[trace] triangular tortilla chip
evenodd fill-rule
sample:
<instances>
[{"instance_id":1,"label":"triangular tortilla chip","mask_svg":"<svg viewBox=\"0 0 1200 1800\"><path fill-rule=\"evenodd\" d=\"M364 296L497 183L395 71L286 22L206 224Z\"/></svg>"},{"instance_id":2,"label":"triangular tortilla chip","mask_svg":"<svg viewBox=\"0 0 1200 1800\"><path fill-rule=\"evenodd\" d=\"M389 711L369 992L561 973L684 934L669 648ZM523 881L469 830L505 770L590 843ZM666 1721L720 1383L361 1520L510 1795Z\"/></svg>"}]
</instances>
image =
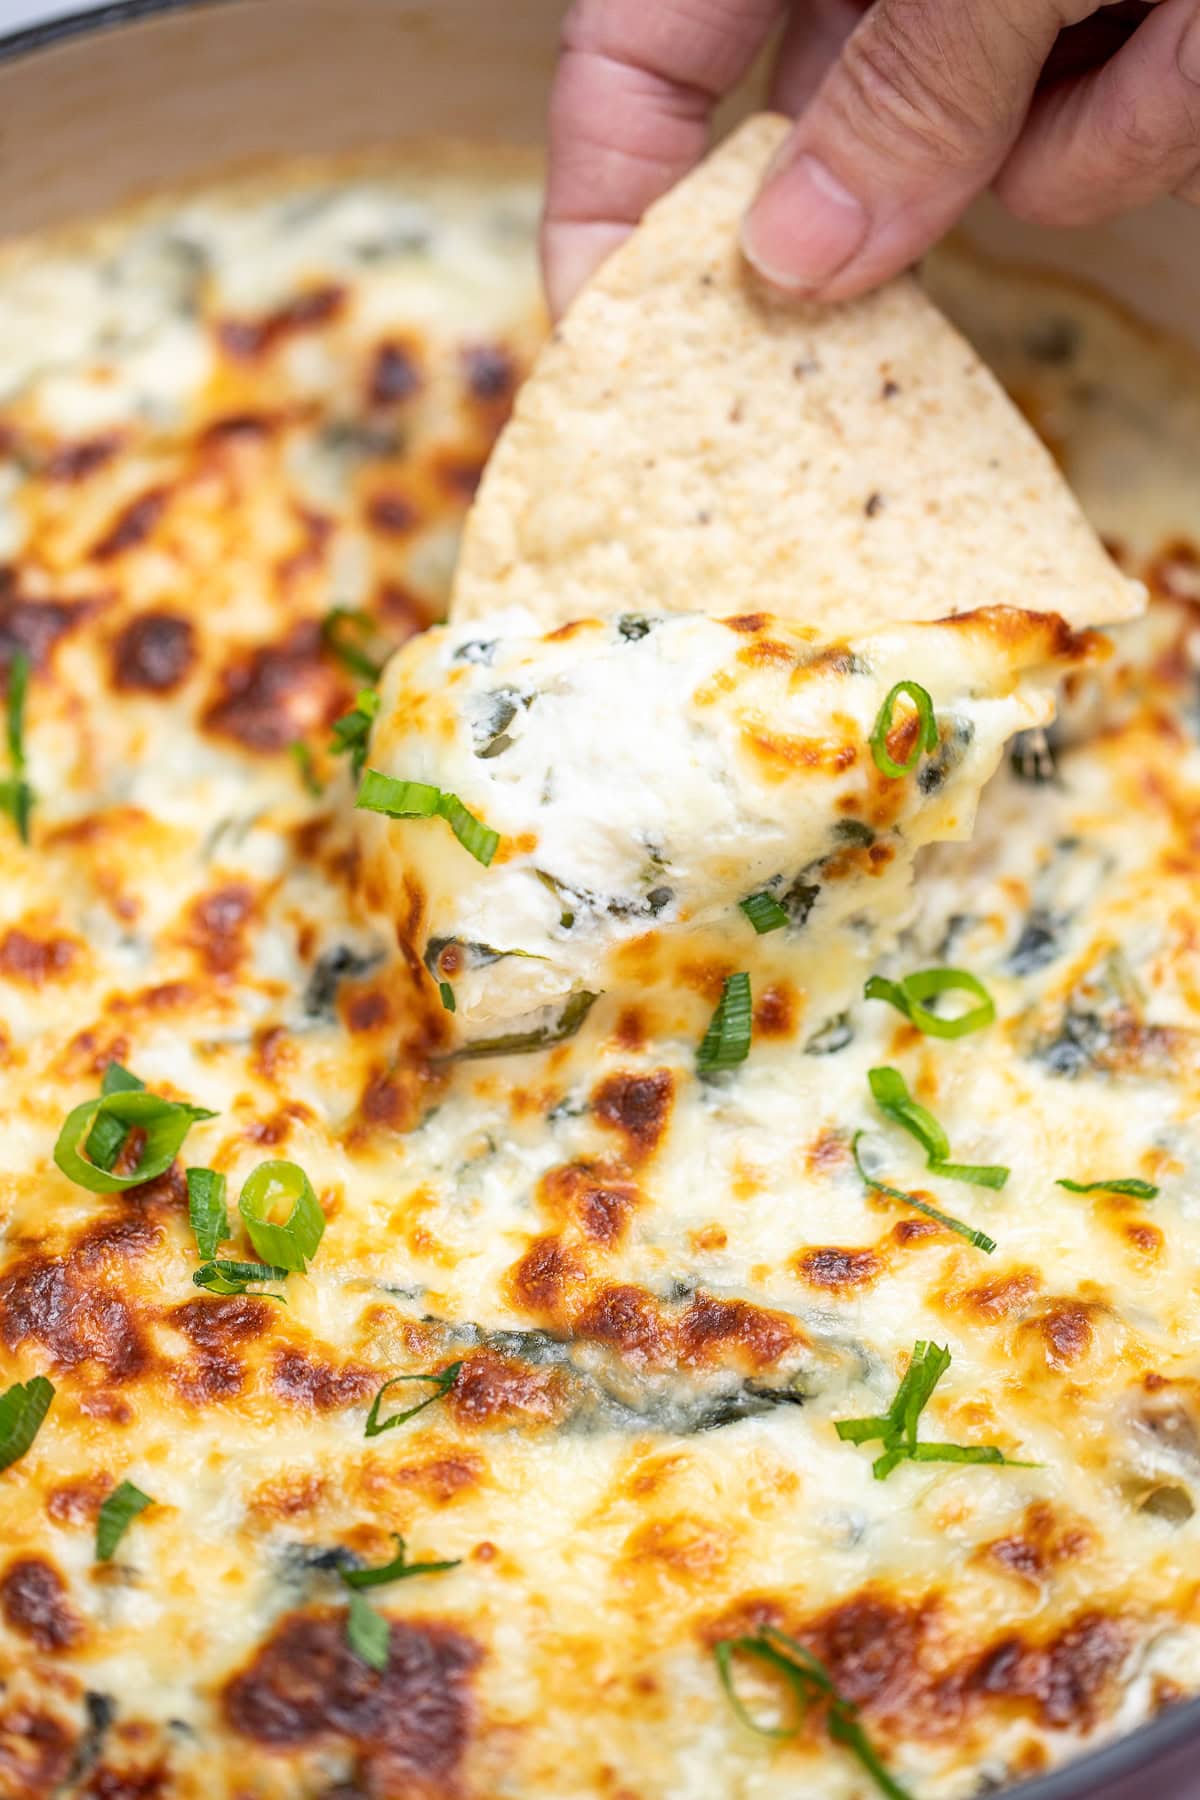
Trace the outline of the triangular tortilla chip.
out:
<instances>
[{"instance_id":1,"label":"triangular tortilla chip","mask_svg":"<svg viewBox=\"0 0 1200 1800\"><path fill-rule=\"evenodd\" d=\"M1137 612L1140 594L1106 555L1049 455L983 364L909 276L861 300L832 307L780 299L753 275L738 250L739 221L788 125L781 117L752 118L657 206L589 284L545 348L488 465L462 544L451 617L482 617L502 606L524 605L545 625L628 611L766 612L850 634L887 622L931 620L994 603L1058 613L1074 625L1109 623Z\"/></svg>"}]
</instances>

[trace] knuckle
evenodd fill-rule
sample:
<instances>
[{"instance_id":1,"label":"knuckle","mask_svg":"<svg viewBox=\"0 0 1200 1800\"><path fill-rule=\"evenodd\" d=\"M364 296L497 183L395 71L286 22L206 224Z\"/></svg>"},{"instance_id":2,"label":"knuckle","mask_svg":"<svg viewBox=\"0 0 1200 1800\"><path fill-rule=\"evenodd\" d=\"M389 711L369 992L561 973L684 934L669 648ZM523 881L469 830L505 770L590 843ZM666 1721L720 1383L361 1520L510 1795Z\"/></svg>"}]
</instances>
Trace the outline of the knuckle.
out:
<instances>
[{"instance_id":1,"label":"knuckle","mask_svg":"<svg viewBox=\"0 0 1200 1800\"><path fill-rule=\"evenodd\" d=\"M846 42L831 96L857 134L888 143L889 149L906 148L917 158L957 162L966 158L978 136L977 114L951 78L949 61L939 53L929 30L926 6L903 4L874 10Z\"/></svg>"}]
</instances>

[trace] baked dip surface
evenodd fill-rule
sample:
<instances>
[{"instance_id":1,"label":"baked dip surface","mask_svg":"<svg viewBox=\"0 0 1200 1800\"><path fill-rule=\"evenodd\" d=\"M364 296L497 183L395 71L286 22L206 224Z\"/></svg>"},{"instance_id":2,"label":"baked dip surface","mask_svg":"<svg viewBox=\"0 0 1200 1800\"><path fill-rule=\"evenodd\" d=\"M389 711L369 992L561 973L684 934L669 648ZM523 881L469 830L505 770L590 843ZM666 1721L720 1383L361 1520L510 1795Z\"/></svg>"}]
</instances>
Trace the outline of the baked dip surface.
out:
<instances>
[{"instance_id":1,"label":"baked dip surface","mask_svg":"<svg viewBox=\"0 0 1200 1800\"><path fill-rule=\"evenodd\" d=\"M364 872L350 770L329 739L387 653L443 612L462 514L543 329L534 264L537 170L463 148L332 169L302 164L7 251L0 268L0 657L27 692L0 818L0 1388L48 1379L55 1392L30 1445L0 1473L0 1797L125 1796L753 1800L783 1790L840 1800L887 1792L960 1800L1044 1769L1200 1688L1196 1553L1200 1404L1197 1368L1200 778L1194 615L1200 372L1095 297L942 252L927 279L1051 444L1096 524L1153 599L1105 664L1074 673L1049 739L1023 740L984 792L972 842L922 852L918 913L880 976L951 964L985 986L996 1020L960 1038L933 1036L878 998L828 1014L797 950L822 901L778 893L788 926L680 954L652 910L628 941L623 976L533 1050L468 1058L437 983L464 970L406 958ZM61 1128L118 1064L155 1095L204 1110L161 1175L109 1193L78 1184L53 1159ZM304 1171L326 1226L307 1268L270 1281L198 1270L254 1255L237 1203L253 1170L282 1160ZM950 1350L918 1422L921 1439L1007 1459L877 1465L882 1445L837 1435L836 1422L887 1415L918 1342ZM757 1733L729 1702L713 1646L767 1629L805 1647L842 1696L798 1721L762 1656L737 1654L730 1675ZM867 1071L892 1068L943 1129L959 1168L1008 1171L1002 1186L943 1176L873 1097ZM733 971L750 975L754 1034L745 1060L704 1074L696 1052ZM186 1168L224 1174L229 1229L202 1255L203 1193ZM395 1559L398 1533L411 1563L454 1564L373 1587L346 1582ZM135 1123L112 1168L138 1167L147 1127ZM849 1709L882 1774L845 1741Z\"/></svg>"}]
</instances>

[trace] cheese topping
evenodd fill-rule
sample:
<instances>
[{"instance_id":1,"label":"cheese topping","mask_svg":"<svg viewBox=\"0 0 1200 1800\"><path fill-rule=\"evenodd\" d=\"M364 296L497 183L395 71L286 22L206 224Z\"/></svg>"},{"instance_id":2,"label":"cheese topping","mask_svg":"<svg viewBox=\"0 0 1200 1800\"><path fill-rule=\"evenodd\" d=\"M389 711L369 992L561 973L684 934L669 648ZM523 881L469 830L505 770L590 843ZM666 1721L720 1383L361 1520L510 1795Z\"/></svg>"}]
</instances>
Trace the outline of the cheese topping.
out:
<instances>
[{"instance_id":1,"label":"cheese topping","mask_svg":"<svg viewBox=\"0 0 1200 1800\"><path fill-rule=\"evenodd\" d=\"M415 780L454 795L502 840L487 867L426 820L368 818L363 830L371 894L387 896L396 925L438 981L448 981L462 1025L502 1022L621 984L619 949L653 931L735 944L747 934L738 901L763 891L782 906L799 949L793 971L829 969L831 957L855 969L904 924L913 859L923 844L969 836L978 796L1011 736L1049 723L1056 673L1096 648L1052 619L997 609L838 643L811 629L757 615L720 621L698 616L628 616L613 625L590 620L538 637L519 616L497 620L484 639L473 624L426 633L404 649L386 673L368 764L396 781ZM912 707L885 714L910 770L869 748L890 694L914 674L927 686L937 727L931 750L918 745Z\"/></svg>"},{"instance_id":2,"label":"cheese topping","mask_svg":"<svg viewBox=\"0 0 1200 1800\"><path fill-rule=\"evenodd\" d=\"M959 713L1036 711L1062 648L1026 624L1001 644L979 624L930 628L940 651L853 676L786 638L788 662L740 660L780 634L679 620L719 682L709 713L740 747L743 705L828 719L854 765L815 773L736 749L726 766L791 848L756 890L699 841L687 875L728 900L702 930L679 918L595 923L607 987L568 1038L476 1060L421 962L442 856L466 898L533 858L541 803L491 818L507 756L477 759L455 697L490 690L496 670L465 660L456 687L420 676L447 731L425 773L505 836L485 869L441 818L364 820L331 730L371 677L329 643L333 608L365 611L352 637L370 667L442 613L462 511L542 328L534 249L538 177L486 152L290 171L171 201L0 257L0 666L31 662L23 735L30 843L0 814L0 1397L0 1503L0 1797L16 1800L134 1794L172 1800L484 1800L638 1795L643 1800L869 1799L878 1791L819 1696L794 1737L762 1737L729 1704L713 1646L775 1627L818 1659L888 1774L913 1800L965 1800L1066 1760L1200 1690L1200 1392L1195 1361L1200 1133L1194 451L1200 373L1095 300L940 255L933 268L1155 599L1102 665L1066 672L1063 720L1015 741L981 796L972 840L921 849L909 920L891 951L794 923L759 935L739 904L798 872L843 793L898 807L901 866L927 807L968 808L982 765L953 794L921 792ZM114 1062L165 1101L197 1109L175 1159L154 1179L99 1192L54 1158L67 1116L97 1103ZM983 986L995 1017L960 1038L932 1035L858 984L950 966ZM922 1340L951 1353L915 1422L913 1444L995 1454L973 1464L902 1459L877 1480L882 1443L839 1436L839 1423L888 1417ZM940 742L902 779L884 778L868 742L892 676L933 696ZM520 645L506 625L495 652L584 681L658 655L654 637ZM647 718L614 691L615 724L589 727L588 805L605 812L604 756L628 770ZM732 975L750 985L747 1054L711 1079L697 1054ZM870 1073L890 1068L946 1136L953 1176L876 1100ZM735 1690L757 1723L785 1722L779 1671L737 1652ZM412 843L416 917L400 916L390 849L365 864L361 826ZM163 1145L87 1136L77 1153L123 1178L158 1160ZM622 829L676 803L647 761L612 816ZM893 930L865 844L848 843L840 882L871 897L861 916ZM667 733L661 754L710 804L712 767ZM555 764L538 697L504 729L529 733L530 768ZM256 1278L253 1230L304 1270ZM889 746L906 763L916 711L901 693ZM559 958L572 940L552 912L535 918ZM355 1586L399 1559L427 1572ZM451 640L413 640L414 669ZM1002 1188L961 1175L1006 1168Z\"/></svg>"}]
</instances>

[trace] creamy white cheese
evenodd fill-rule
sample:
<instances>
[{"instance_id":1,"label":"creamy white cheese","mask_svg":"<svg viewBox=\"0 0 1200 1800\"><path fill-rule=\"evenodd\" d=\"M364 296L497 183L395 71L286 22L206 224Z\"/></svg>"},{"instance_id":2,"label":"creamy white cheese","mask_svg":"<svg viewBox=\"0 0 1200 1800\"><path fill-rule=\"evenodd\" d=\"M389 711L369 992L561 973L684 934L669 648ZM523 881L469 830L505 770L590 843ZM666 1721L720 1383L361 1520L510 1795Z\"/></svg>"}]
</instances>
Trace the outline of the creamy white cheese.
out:
<instances>
[{"instance_id":1,"label":"creamy white cheese","mask_svg":"<svg viewBox=\"0 0 1200 1800\"><path fill-rule=\"evenodd\" d=\"M1054 709L1055 658L1074 642L1043 620L997 608L940 624L902 626L845 643L764 615L723 621L696 614L585 622L542 636L520 614L505 615L482 638L477 624L439 628L403 648L386 675L368 761L380 774L450 792L501 838L490 867L473 860L442 819L363 816L369 863L400 921L410 920L413 889L425 897L415 946L436 978L449 980L463 1023L504 1021L619 982L612 953L645 933L745 932L738 902L765 892L788 914L787 937L802 958L827 959L830 933L848 929L877 945L903 922L914 855L923 844L968 836L980 792L1014 732L1046 724ZM919 748L914 700L894 688L918 682L932 700L938 746ZM882 768L870 744L889 698L894 766L913 764L903 775Z\"/></svg>"}]
</instances>

